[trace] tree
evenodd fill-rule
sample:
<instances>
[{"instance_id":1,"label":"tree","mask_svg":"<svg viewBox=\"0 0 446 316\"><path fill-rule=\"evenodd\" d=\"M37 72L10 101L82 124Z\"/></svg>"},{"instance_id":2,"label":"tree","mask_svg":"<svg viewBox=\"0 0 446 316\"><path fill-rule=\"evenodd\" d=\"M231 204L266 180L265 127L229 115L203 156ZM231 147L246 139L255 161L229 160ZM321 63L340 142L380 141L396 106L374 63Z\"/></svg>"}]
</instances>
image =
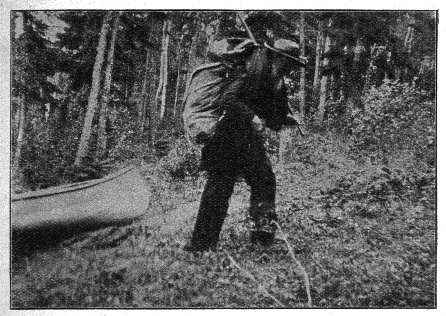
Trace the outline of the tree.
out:
<instances>
[{"instance_id":1,"label":"tree","mask_svg":"<svg viewBox=\"0 0 446 316\"><path fill-rule=\"evenodd\" d=\"M105 12L95 11L90 12L82 11L65 11L59 14L59 18L66 24L63 31L57 35L58 40L57 44L60 51L63 52L64 58L61 59L58 65L58 71L69 74L72 84L71 90L75 91L79 91L86 85L91 85L92 74L94 67L98 44L98 35L102 29Z\"/></svg>"},{"instance_id":2,"label":"tree","mask_svg":"<svg viewBox=\"0 0 446 316\"><path fill-rule=\"evenodd\" d=\"M149 91L147 91L148 89L148 84L151 65L152 59L152 48L147 46L146 60L144 68L144 75L143 82L141 90L141 95L139 103L139 120L140 132L140 136L141 138L144 134L146 119L147 102L148 98Z\"/></svg>"},{"instance_id":3,"label":"tree","mask_svg":"<svg viewBox=\"0 0 446 316\"><path fill-rule=\"evenodd\" d=\"M149 126L150 128L148 137L149 141L153 136L154 125L152 126L155 122L154 117L157 111L153 111L151 106L153 97L152 95L154 90L155 80L150 80L151 78L155 78L156 74L155 47L155 40L158 34L157 21L154 17L150 17L147 22L149 29L146 36L147 40L143 79L140 96L139 105L139 133L141 140L144 135L146 126L147 114L149 118Z\"/></svg>"},{"instance_id":4,"label":"tree","mask_svg":"<svg viewBox=\"0 0 446 316\"><path fill-rule=\"evenodd\" d=\"M187 68L188 66L188 72L186 78L186 90L188 89L188 85L190 81L190 78L196 66L198 65L197 60L197 51L198 43L200 32L200 13L196 13L196 15L193 21L193 28L192 26L193 31L193 35L191 39L189 48L188 57Z\"/></svg>"},{"instance_id":5,"label":"tree","mask_svg":"<svg viewBox=\"0 0 446 316\"><path fill-rule=\"evenodd\" d=\"M12 158L14 167L21 164L26 168L36 169L32 164L58 165L61 171L83 159L77 155L88 157L90 152L96 157L103 157L107 152L111 158L134 157L132 150L155 141L155 131L166 141L178 136L182 131L178 120L184 92L193 71L200 63L210 61L207 55L210 41L224 37L246 37L247 33L234 12L177 11L171 12L155 11L151 12L125 11L116 19L116 13L99 11L17 12L12 13L14 23L24 26L12 39L12 88L11 107L14 120L12 128ZM311 62L290 80L291 102L299 100L300 115L307 113L310 105L316 109L316 119L321 120L329 114L330 122L341 125L348 106L360 108L365 92L369 87L381 85L385 78L402 80L415 83L432 94L435 90L436 12L369 12L306 12L288 11L272 13L266 20L262 17L253 20L261 31L256 36L275 38L287 38L300 42L302 56L307 55ZM54 42L48 41L47 28L39 16L57 16L65 23ZM102 57L98 54L103 27L107 29ZM282 150L292 137L285 131L281 138ZM12 34L21 27L13 27ZM281 15L286 23L279 21ZM103 26L108 18L109 25ZM306 97L310 90L311 98Z\"/></svg>"},{"instance_id":6,"label":"tree","mask_svg":"<svg viewBox=\"0 0 446 316\"><path fill-rule=\"evenodd\" d=\"M161 122L164 121L166 113L166 94L168 82L168 68L169 54L168 56L169 49L169 45L171 28L172 24L170 19L167 19L166 22L165 31L163 35L162 61L161 63L162 67L162 70L160 70L160 81L162 84L161 100L160 107L160 118ZM162 72L162 77L161 75Z\"/></svg>"},{"instance_id":7,"label":"tree","mask_svg":"<svg viewBox=\"0 0 446 316\"><path fill-rule=\"evenodd\" d=\"M329 75L326 73L322 75L320 87L320 95L318 111L318 122L322 122L325 113L325 109L327 94ZM324 52L325 56L323 62L323 67L328 67L330 59L327 55L333 45L331 36L330 31L333 21L330 17L327 27L324 38Z\"/></svg>"},{"instance_id":8,"label":"tree","mask_svg":"<svg viewBox=\"0 0 446 316\"><path fill-rule=\"evenodd\" d=\"M155 97L155 108L158 109L158 102L160 99L159 114L159 118L161 122L164 120L166 111L166 94L168 74L168 50L169 42L171 25L171 21L167 17L164 21L163 28L163 32L162 45L160 57L160 62L159 81L158 86Z\"/></svg>"},{"instance_id":9,"label":"tree","mask_svg":"<svg viewBox=\"0 0 446 316\"><path fill-rule=\"evenodd\" d=\"M28 149L27 142L27 130L29 126L28 122L34 119L41 120L44 116L45 108L45 104L55 104L52 95L57 89L54 84L47 79L55 74L55 64L58 59L58 55L52 44L46 36L47 25L34 15L27 11L22 11L12 13L13 24L17 26L17 32L13 31L12 46L12 90L13 110L16 114L16 125L18 129L15 134L17 138L13 140L13 145L15 142L15 150L13 160L14 173L20 173L23 159L24 149L28 152L33 150L34 143Z\"/></svg>"},{"instance_id":10,"label":"tree","mask_svg":"<svg viewBox=\"0 0 446 316\"><path fill-rule=\"evenodd\" d=\"M107 63L105 72L104 87L101 100L99 120L99 125L97 151L97 157L104 157L106 152L107 144L107 134L106 127L108 112L108 105L110 97L110 91L112 78L112 74L114 62L114 56L116 39L118 28L120 14L122 13L118 12L113 18L113 25L111 38L107 58Z\"/></svg>"},{"instance_id":11,"label":"tree","mask_svg":"<svg viewBox=\"0 0 446 316\"><path fill-rule=\"evenodd\" d=\"M318 90L320 82L320 63L322 53L321 48L322 47L324 43L323 42L324 38L323 37L323 23L321 18L319 17L318 21L317 38L315 52L316 56L315 57L315 66L313 84L313 98L316 102L319 96L316 92Z\"/></svg>"},{"instance_id":12,"label":"tree","mask_svg":"<svg viewBox=\"0 0 446 316\"><path fill-rule=\"evenodd\" d=\"M26 117L25 92L23 88L19 91L19 104L17 114L16 124L18 129L16 146L16 150L14 155L13 164L17 172L19 166L22 154L22 149L24 145L25 130L26 120L25 122ZM17 62L19 58L26 64L26 55L22 48L17 47L14 55L16 57L12 62ZM24 69L19 69L14 70L22 72L19 76L18 81L22 87L26 87L26 85L24 73ZM20 28L22 32L25 30L26 20L26 15L22 14L21 22ZM15 13L13 19L17 19L17 15ZM22 65L17 67L24 68Z\"/></svg>"},{"instance_id":13,"label":"tree","mask_svg":"<svg viewBox=\"0 0 446 316\"><path fill-rule=\"evenodd\" d=\"M97 53L92 78L92 85L89 98L87 111L79 145L74 164L78 166L82 165L83 159L87 156L89 147L93 118L98 106L98 99L100 91L101 77L101 73L103 65L106 46L106 41L108 30L109 32L111 17L112 17L109 11L105 16L98 43L97 49Z\"/></svg>"},{"instance_id":14,"label":"tree","mask_svg":"<svg viewBox=\"0 0 446 316\"><path fill-rule=\"evenodd\" d=\"M300 104L299 102L301 121L304 117L306 112L306 106L305 102L306 96L306 88L305 90L306 82L306 74L305 67L301 67L300 80ZM300 24L300 39L301 53L301 57L305 58L305 13L301 11L300 16L301 19Z\"/></svg>"},{"instance_id":15,"label":"tree","mask_svg":"<svg viewBox=\"0 0 446 316\"><path fill-rule=\"evenodd\" d=\"M177 45L177 71L176 76L177 76L176 80L175 93L175 98L173 108L173 118L175 119L177 116L178 109L177 108L179 94L181 79L182 61L181 50L182 38L181 38Z\"/></svg>"}]
</instances>

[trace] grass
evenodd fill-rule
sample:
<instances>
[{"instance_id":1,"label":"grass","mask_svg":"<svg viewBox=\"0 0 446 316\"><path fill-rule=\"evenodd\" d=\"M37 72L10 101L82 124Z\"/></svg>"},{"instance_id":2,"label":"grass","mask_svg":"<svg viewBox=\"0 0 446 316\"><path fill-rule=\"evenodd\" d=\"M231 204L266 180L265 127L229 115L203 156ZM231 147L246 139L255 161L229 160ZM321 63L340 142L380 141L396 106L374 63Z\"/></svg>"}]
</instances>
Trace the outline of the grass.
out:
<instances>
[{"instance_id":1,"label":"grass","mask_svg":"<svg viewBox=\"0 0 446 316\"><path fill-rule=\"evenodd\" d=\"M78 236L62 243L49 251L13 261L11 303L14 308L279 308L279 304L259 289L259 284L287 308L306 308L307 299L303 278L285 243L280 240L268 248L250 244L248 230L245 224L249 193L245 184L238 182L222 232L218 251L192 255L182 250L191 233L204 179L171 183L151 166L146 166L143 171L152 189L149 209L145 218L128 226L108 228ZM277 209L282 230L309 277L313 308L394 308L398 307L431 308L436 307L436 221L435 170L418 165L409 153L400 153L383 165L364 156L351 156L346 142L331 135L314 135L300 140L290 154L288 163L276 168L278 187ZM253 275L256 282L234 264L231 258L243 269Z\"/></svg>"}]
</instances>

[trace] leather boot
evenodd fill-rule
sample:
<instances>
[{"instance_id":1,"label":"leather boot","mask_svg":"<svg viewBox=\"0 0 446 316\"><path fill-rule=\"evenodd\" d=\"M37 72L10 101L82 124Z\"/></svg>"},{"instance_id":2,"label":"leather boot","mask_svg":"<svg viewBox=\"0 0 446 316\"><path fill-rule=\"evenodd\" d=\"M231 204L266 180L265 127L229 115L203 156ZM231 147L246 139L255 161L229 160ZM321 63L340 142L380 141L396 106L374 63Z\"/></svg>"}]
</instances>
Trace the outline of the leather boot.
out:
<instances>
[{"instance_id":1,"label":"leather boot","mask_svg":"<svg viewBox=\"0 0 446 316\"><path fill-rule=\"evenodd\" d=\"M274 240L275 236L275 232L277 228L273 221L277 221L277 215L274 210L270 209L265 212L258 212L255 214L251 215L252 219L254 223L253 228L251 232L250 238L252 243L258 243L264 246L268 246L272 244Z\"/></svg>"}]
</instances>

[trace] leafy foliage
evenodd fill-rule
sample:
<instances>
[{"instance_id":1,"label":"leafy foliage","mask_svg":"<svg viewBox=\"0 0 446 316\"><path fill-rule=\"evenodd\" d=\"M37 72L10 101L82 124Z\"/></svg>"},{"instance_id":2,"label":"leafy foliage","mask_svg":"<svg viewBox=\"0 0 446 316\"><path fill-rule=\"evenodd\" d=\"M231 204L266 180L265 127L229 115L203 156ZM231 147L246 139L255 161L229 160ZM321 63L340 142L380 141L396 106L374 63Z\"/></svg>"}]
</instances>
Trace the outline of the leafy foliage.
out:
<instances>
[{"instance_id":1,"label":"leafy foliage","mask_svg":"<svg viewBox=\"0 0 446 316\"><path fill-rule=\"evenodd\" d=\"M166 156L161 159L159 163L160 168L165 172L174 180L184 180L188 178L197 178L202 170L200 160L201 155L199 149L190 145L183 139L178 139L174 144L171 149Z\"/></svg>"},{"instance_id":2,"label":"leafy foliage","mask_svg":"<svg viewBox=\"0 0 446 316\"><path fill-rule=\"evenodd\" d=\"M394 82L387 82L379 87L373 87L365 93L363 99L364 109L354 109L350 112L351 117L349 126L354 145L356 148L368 149L385 155L395 149L412 149L418 155L433 162L435 146L435 103L427 97L426 92L406 83Z\"/></svg>"}]
</instances>

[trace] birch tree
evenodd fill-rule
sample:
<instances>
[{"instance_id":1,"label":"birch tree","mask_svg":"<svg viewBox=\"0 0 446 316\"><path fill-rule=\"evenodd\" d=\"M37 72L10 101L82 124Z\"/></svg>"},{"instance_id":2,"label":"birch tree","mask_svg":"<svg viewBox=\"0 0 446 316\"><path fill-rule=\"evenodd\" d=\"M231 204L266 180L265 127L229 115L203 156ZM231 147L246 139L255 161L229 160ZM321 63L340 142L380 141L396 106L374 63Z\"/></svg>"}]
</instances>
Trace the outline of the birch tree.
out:
<instances>
[{"instance_id":1,"label":"birch tree","mask_svg":"<svg viewBox=\"0 0 446 316\"><path fill-rule=\"evenodd\" d=\"M20 82L22 86L19 93L19 105L17 119L17 123L18 130L17 137L16 150L14 155L13 164L16 172L18 171L23 149L25 136L26 110L26 103L24 87L26 86L25 78L24 73L24 67L20 67L20 69L17 69L20 74ZM23 51L23 45L18 44L22 47L18 47L16 53L18 58L24 59L25 65L26 63L26 56ZM22 13L21 16L21 22L19 26L19 32L23 32L26 24L26 15Z\"/></svg>"},{"instance_id":2,"label":"birch tree","mask_svg":"<svg viewBox=\"0 0 446 316\"><path fill-rule=\"evenodd\" d=\"M175 89L175 98L173 108L173 118L176 119L178 110L177 107L178 100L180 87L181 79L182 59L181 52L182 38L181 38L177 46L177 75Z\"/></svg>"},{"instance_id":3,"label":"birch tree","mask_svg":"<svg viewBox=\"0 0 446 316\"><path fill-rule=\"evenodd\" d=\"M318 112L318 122L322 122L325 113L325 109L327 94L328 83L329 77L327 74L324 74L321 79L320 88L320 92ZM332 25L332 18L330 18L328 23L326 32L325 37L324 54L327 54L330 50L332 43L331 44L332 39L330 33L330 28ZM329 58L325 55L323 62L323 66L326 67L329 65Z\"/></svg>"},{"instance_id":4,"label":"birch tree","mask_svg":"<svg viewBox=\"0 0 446 316\"><path fill-rule=\"evenodd\" d=\"M306 74L305 67L301 67L300 82L300 100L299 104L300 112L300 118L302 122L305 115L306 109L305 98L306 100L306 91L305 87L306 83ZM301 57L304 58L305 56L305 13L301 11L300 16L300 37Z\"/></svg>"},{"instance_id":5,"label":"birch tree","mask_svg":"<svg viewBox=\"0 0 446 316\"><path fill-rule=\"evenodd\" d=\"M166 94L168 75L168 48L170 35L169 35L171 27L171 21L167 18L165 18L163 26L163 33L160 63L159 81L158 86L155 97L155 108L158 109L159 107L159 120L162 121L164 120L166 111L166 103L165 105L166 98ZM158 101L160 101L160 105L158 108Z\"/></svg>"},{"instance_id":6,"label":"birch tree","mask_svg":"<svg viewBox=\"0 0 446 316\"><path fill-rule=\"evenodd\" d=\"M92 85L88 102L88 105L79 145L75 160L75 166L79 166L83 164L83 159L87 156L91 134L93 118L98 106L98 98L100 93L101 77L107 41L107 35L110 29L111 13L108 11L104 18L99 38L96 57L92 77Z\"/></svg>"},{"instance_id":7,"label":"birch tree","mask_svg":"<svg viewBox=\"0 0 446 316\"><path fill-rule=\"evenodd\" d=\"M104 85L100 106L99 125L98 137L97 150L97 156L102 157L105 155L107 146L107 138L106 125L108 117L108 105L110 97L110 91L112 79L112 75L114 62L114 58L115 46L117 34L119 23L119 18L121 14L120 12L114 16L112 32L108 53L107 57L107 61L105 74Z\"/></svg>"},{"instance_id":8,"label":"birch tree","mask_svg":"<svg viewBox=\"0 0 446 316\"><path fill-rule=\"evenodd\" d=\"M160 113L160 119L162 122L165 118L166 112L166 96L168 80L168 56L170 36L171 29L172 23L170 19L168 19L166 29L165 36L163 36L163 42L164 46L163 53L163 57L164 63L163 61L162 82L161 104Z\"/></svg>"},{"instance_id":9,"label":"birch tree","mask_svg":"<svg viewBox=\"0 0 446 316\"><path fill-rule=\"evenodd\" d=\"M316 93L318 90L320 82L320 67L321 53L322 53L321 49L324 44L323 27L323 23L321 18L319 18L318 23L317 39L315 53L316 51L315 63L315 67L313 83L313 100L316 101L319 95Z\"/></svg>"}]
</instances>

